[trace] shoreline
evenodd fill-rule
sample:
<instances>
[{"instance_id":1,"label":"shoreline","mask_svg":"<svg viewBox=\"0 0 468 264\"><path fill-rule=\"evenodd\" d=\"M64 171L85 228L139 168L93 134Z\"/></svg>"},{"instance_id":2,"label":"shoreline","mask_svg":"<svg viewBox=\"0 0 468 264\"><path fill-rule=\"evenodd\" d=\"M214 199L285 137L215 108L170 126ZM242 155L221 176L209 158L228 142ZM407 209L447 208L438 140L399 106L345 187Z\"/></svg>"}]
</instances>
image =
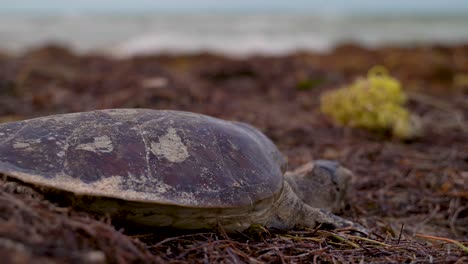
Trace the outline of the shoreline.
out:
<instances>
[{"instance_id":1,"label":"shoreline","mask_svg":"<svg viewBox=\"0 0 468 264\"><path fill-rule=\"evenodd\" d=\"M313 56L319 56L332 55L338 51L348 50L352 49L356 50L381 53L387 51L392 52L396 50L403 50L446 49L463 49L468 45L468 41L462 41L449 43L433 42L429 43L427 42L400 44L390 43L379 45L366 45L361 43L351 42L345 42L322 49L295 48L277 52L272 52L261 50L253 50L246 52L234 52L212 49L174 50L144 50L133 52L124 52L113 49L80 50L59 42L51 42L30 46L18 51L12 51L0 46L0 55L4 57L20 57L43 50L54 49L62 50L75 56L101 56L113 59L129 59L137 57L192 57L209 56L222 57L234 59L246 59L258 57L278 58L293 57L302 54Z\"/></svg>"},{"instance_id":2,"label":"shoreline","mask_svg":"<svg viewBox=\"0 0 468 264\"><path fill-rule=\"evenodd\" d=\"M82 54L95 51L108 53L123 54L161 53L167 51L171 53L213 51L238 55L246 55L261 51L270 55L293 52L297 49L315 51L328 51L339 44L348 43L376 47L389 44L396 45L420 45L425 43L456 44L468 42L468 16L355 16L343 14L321 15L308 14L300 15L285 14L281 15L273 14L254 15L236 14L225 15L208 13L185 15L107 16L72 14L62 16L0 16L0 30L1 48L10 52L23 52L34 46L48 45L46 43L61 43Z\"/></svg>"}]
</instances>

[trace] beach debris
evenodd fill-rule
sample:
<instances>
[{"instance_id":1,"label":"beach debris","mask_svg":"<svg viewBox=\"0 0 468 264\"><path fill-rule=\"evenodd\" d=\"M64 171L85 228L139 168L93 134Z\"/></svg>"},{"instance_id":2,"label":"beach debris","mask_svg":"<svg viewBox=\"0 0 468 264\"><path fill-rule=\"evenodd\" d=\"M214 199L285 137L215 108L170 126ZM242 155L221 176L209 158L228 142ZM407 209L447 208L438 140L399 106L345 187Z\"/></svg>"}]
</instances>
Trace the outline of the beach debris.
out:
<instances>
[{"instance_id":1,"label":"beach debris","mask_svg":"<svg viewBox=\"0 0 468 264\"><path fill-rule=\"evenodd\" d=\"M368 73L367 78L360 78L348 85L341 88L324 93L321 97L321 111L330 117L339 124L352 127L364 128L379 133L385 133L389 132L395 137L401 139L411 139L420 136L422 132L422 128L420 119L417 115L413 114L404 106L407 100L407 96L402 89L400 82L396 79L389 75L385 67L381 66L374 66Z\"/></svg>"}]
</instances>

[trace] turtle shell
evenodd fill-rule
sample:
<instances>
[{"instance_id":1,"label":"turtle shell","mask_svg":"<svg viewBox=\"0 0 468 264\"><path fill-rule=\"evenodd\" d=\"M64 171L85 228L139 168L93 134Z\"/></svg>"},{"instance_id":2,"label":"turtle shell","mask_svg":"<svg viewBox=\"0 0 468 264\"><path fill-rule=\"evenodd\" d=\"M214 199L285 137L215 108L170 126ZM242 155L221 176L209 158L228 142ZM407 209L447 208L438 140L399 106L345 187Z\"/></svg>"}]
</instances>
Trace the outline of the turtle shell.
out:
<instances>
[{"instance_id":1,"label":"turtle shell","mask_svg":"<svg viewBox=\"0 0 468 264\"><path fill-rule=\"evenodd\" d=\"M28 183L72 192L79 195L103 196L133 201L192 207L213 208L231 208L251 205L280 192L283 182L282 168L285 162L284 158L272 142L258 130L244 123L226 121L204 115L186 112L139 109L113 109L42 117L23 121L0 124L0 174L4 174Z\"/></svg>"}]
</instances>

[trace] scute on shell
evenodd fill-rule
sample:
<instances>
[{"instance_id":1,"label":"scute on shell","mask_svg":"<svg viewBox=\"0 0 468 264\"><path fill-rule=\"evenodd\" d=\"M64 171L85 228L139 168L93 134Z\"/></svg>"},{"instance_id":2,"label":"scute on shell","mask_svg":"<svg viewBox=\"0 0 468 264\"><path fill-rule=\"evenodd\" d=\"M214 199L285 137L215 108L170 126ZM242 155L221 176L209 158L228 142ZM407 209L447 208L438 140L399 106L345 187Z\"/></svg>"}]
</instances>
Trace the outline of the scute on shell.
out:
<instances>
[{"instance_id":1,"label":"scute on shell","mask_svg":"<svg viewBox=\"0 0 468 264\"><path fill-rule=\"evenodd\" d=\"M281 190L283 181L281 168L284 162L284 158L271 141L259 131L246 124L226 121L207 116L187 112L140 109L113 109L51 116L15 122L0 124L0 174L4 174L29 183L73 192L79 194L111 197L135 201L205 208L221 208L245 206L270 197Z\"/></svg>"}]
</instances>

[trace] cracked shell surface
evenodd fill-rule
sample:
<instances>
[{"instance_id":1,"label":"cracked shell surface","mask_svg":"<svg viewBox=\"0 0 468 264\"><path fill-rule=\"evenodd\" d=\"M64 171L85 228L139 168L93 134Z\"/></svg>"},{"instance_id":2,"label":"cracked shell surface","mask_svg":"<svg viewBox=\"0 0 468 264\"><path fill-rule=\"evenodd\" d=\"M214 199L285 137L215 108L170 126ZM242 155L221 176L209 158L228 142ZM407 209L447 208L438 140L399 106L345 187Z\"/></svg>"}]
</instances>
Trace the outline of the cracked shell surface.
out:
<instances>
[{"instance_id":1,"label":"cracked shell surface","mask_svg":"<svg viewBox=\"0 0 468 264\"><path fill-rule=\"evenodd\" d=\"M281 191L283 180L281 168L284 164L284 158L271 141L258 130L244 123L226 121L208 116L186 112L142 109L114 109L43 117L23 121L0 124L0 174L4 174L32 184L70 191L77 194L112 197L126 200L193 207L212 208L238 207L254 204L258 201L271 197Z\"/></svg>"}]
</instances>

